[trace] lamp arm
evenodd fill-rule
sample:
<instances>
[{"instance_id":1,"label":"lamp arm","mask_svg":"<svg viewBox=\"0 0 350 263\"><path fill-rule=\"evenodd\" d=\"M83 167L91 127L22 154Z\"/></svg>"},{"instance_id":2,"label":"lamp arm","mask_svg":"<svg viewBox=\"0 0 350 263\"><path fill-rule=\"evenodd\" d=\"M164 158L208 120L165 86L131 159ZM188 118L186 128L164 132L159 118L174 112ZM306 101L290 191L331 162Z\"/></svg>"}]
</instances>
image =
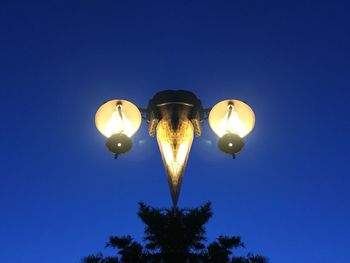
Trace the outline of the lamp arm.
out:
<instances>
[{"instance_id":1,"label":"lamp arm","mask_svg":"<svg viewBox=\"0 0 350 263\"><path fill-rule=\"evenodd\" d=\"M202 117L203 115L203 120L207 120L209 118L209 114L212 108L203 108L201 111Z\"/></svg>"},{"instance_id":2,"label":"lamp arm","mask_svg":"<svg viewBox=\"0 0 350 263\"><path fill-rule=\"evenodd\" d=\"M148 119L148 115L150 111L149 110L149 109L142 108L138 108L141 114L142 119L147 121Z\"/></svg>"}]
</instances>

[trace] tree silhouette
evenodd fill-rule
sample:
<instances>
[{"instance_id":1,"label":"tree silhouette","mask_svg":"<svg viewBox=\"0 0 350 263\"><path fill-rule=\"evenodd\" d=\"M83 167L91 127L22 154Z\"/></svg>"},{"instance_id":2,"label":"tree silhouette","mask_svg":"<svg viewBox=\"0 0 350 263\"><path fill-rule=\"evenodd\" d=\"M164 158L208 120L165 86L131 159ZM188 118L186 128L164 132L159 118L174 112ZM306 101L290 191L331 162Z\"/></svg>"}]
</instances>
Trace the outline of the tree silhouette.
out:
<instances>
[{"instance_id":1,"label":"tree silhouette","mask_svg":"<svg viewBox=\"0 0 350 263\"><path fill-rule=\"evenodd\" d=\"M206 236L205 225L212 216L211 204L207 203L201 207L190 209L180 209L176 207L169 209L155 209L140 202L138 216L146 226L144 232L144 246L137 242L130 236L117 237L111 236L106 246L117 250L117 256L113 257L105 257L101 254L91 255L82 259L82 263L268 263L267 258L257 255L249 254L245 256L233 256L233 250L244 247L240 237L228 236L220 236L213 242L206 246Z\"/></svg>"}]
</instances>

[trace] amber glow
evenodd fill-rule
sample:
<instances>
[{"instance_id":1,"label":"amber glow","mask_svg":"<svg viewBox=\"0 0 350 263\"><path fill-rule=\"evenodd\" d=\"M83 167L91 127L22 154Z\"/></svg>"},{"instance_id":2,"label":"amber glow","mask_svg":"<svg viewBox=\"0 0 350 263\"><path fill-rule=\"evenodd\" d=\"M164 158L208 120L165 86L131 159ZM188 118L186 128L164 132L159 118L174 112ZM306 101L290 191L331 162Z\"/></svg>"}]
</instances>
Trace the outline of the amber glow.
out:
<instances>
[{"instance_id":1,"label":"amber glow","mask_svg":"<svg viewBox=\"0 0 350 263\"><path fill-rule=\"evenodd\" d=\"M241 101L237 100L224 100L215 105L210 112L209 117L209 122L210 126L215 133L220 137L228 133L233 133L238 135L243 138L250 133L254 126L255 122L255 117L254 113L250 107L246 104Z\"/></svg>"},{"instance_id":2,"label":"amber glow","mask_svg":"<svg viewBox=\"0 0 350 263\"><path fill-rule=\"evenodd\" d=\"M95 117L95 121L97 129L107 138L114 134L118 133L122 133L130 137L138 130L141 124L141 114L137 107L129 101L123 100L112 100L103 104L98 110Z\"/></svg>"},{"instance_id":3,"label":"amber glow","mask_svg":"<svg viewBox=\"0 0 350 263\"><path fill-rule=\"evenodd\" d=\"M229 105L227 111L225 115L221 120L218 125L217 130L219 130L221 134L221 136L227 133L233 133L238 134L242 138L245 131L245 128L240 119L239 115L235 109L233 105Z\"/></svg>"},{"instance_id":4,"label":"amber glow","mask_svg":"<svg viewBox=\"0 0 350 263\"><path fill-rule=\"evenodd\" d=\"M171 127L171 122L167 118L163 118L157 125L157 139L158 143L161 153L163 161L168 177L174 201L177 200L178 195L180 188L182 176L184 172L191 147L194 135L194 129L192 123L186 118L182 119L179 124L176 130Z\"/></svg>"},{"instance_id":5,"label":"amber glow","mask_svg":"<svg viewBox=\"0 0 350 263\"><path fill-rule=\"evenodd\" d=\"M121 105L117 105L115 112L112 113L112 116L106 125L105 129L107 137L109 137L113 134L118 133L123 133L131 137L128 135L132 134L132 127L130 122L126 117L124 113Z\"/></svg>"}]
</instances>

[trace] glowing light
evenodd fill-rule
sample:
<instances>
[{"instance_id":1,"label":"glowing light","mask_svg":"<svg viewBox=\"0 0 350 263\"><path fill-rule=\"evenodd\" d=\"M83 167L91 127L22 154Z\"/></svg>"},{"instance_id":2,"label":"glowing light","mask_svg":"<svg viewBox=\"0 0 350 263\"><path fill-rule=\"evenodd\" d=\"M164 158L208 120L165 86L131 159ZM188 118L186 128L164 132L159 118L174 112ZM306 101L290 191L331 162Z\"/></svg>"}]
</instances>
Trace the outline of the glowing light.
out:
<instances>
[{"instance_id":1,"label":"glowing light","mask_svg":"<svg viewBox=\"0 0 350 263\"><path fill-rule=\"evenodd\" d=\"M112 113L112 117L111 118L108 122L105 129L106 129L106 133L107 137L109 137L113 134L119 133L123 133L129 136L130 137L132 133L133 128L130 122L126 117L122 109L122 105L117 105L116 108L115 112Z\"/></svg>"},{"instance_id":2,"label":"glowing light","mask_svg":"<svg viewBox=\"0 0 350 263\"><path fill-rule=\"evenodd\" d=\"M194 136L194 129L192 124L186 117L180 120L177 128L175 129L171 126L171 122L168 118L164 118L157 124L157 139L158 143L161 153L163 161L168 177L168 179L171 190L173 201L176 205L180 190L182 178L186 165L191 147Z\"/></svg>"},{"instance_id":3,"label":"glowing light","mask_svg":"<svg viewBox=\"0 0 350 263\"><path fill-rule=\"evenodd\" d=\"M224 100L215 105L210 112L209 117L209 122L210 126L215 133L220 137L228 133L233 133L238 135L242 138L249 134L253 128L255 123L255 117L254 113L250 107L246 104L238 100Z\"/></svg>"},{"instance_id":4,"label":"glowing light","mask_svg":"<svg viewBox=\"0 0 350 263\"><path fill-rule=\"evenodd\" d=\"M141 113L135 105L128 101L124 100L112 100L103 104L98 110L95 117L95 121L97 129L107 138L114 134L121 133L126 135L130 137L138 130L141 124Z\"/></svg>"},{"instance_id":5,"label":"glowing light","mask_svg":"<svg viewBox=\"0 0 350 263\"><path fill-rule=\"evenodd\" d=\"M219 122L218 127L217 129L221 131L222 135L221 136L227 133L233 133L237 134L241 137L245 130L245 128L240 119L238 114L232 105L229 105L226 113L224 118Z\"/></svg>"}]
</instances>

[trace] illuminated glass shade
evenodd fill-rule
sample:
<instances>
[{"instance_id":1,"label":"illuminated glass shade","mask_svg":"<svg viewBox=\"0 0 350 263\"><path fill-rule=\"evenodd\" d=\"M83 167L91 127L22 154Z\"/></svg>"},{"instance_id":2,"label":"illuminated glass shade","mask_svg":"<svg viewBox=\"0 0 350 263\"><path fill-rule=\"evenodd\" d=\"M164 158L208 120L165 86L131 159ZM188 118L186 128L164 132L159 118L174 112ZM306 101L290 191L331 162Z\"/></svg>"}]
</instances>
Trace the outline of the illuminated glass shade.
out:
<instances>
[{"instance_id":1,"label":"illuminated glass shade","mask_svg":"<svg viewBox=\"0 0 350 263\"><path fill-rule=\"evenodd\" d=\"M139 129L142 120L140 111L134 104L128 101L124 100L110 100L101 106L96 113L95 119L95 123L97 128L105 137L109 138L111 135L121 133L126 135L130 137Z\"/></svg>"},{"instance_id":2,"label":"illuminated glass shade","mask_svg":"<svg viewBox=\"0 0 350 263\"><path fill-rule=\"evenodd\" d=\"M209 117L209 124L212 130L220 137L224 136L225 134L232 133L239 135L242 138L251 132L254 127L255 121L255 116L253 111L248 105L241 101L237 100L225 100L218 103L214 106L210 112Z\"/></svg>"},{"instance_id":3,"label":"illuminated glass shade","mask_svg":"<svg viewBox=\"0 0 350 263\"><path fill-rule=\"evenodd\" d=\"M180 120L177 128L175 129L172 128L171 122L168 118L164 117L157 125L157 139L161 153L164 165L168 176L168 180L171 192L174 205L176 206L181 186L182 178L186 165L194 136L194 129L191 121L186 118Z\"/></svg>"}]
</instances>

